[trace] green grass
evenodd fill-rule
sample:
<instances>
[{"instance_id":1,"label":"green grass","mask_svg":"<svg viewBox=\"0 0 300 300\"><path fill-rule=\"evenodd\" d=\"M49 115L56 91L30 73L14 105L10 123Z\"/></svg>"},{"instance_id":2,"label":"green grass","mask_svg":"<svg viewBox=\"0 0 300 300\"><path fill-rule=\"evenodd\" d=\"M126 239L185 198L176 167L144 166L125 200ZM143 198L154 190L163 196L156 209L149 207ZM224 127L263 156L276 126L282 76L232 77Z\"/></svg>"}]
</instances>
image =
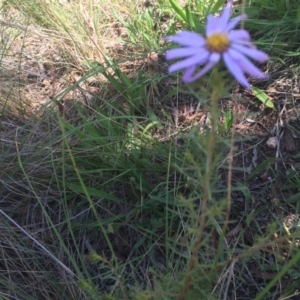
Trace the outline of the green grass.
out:
<instances>
[{"instance_id":1,"label":"green grass","mask_svg":"<svg viewBox=\"0 0 300 300\"><path fill-rule=\"evenodd\" d=\"M224 1L185 1L185 7L177 1L155 1L148 9L139 1L124 1L121 6L117 1L26 1L10 0L1 2L1 16L4 20L1 54L1 135L0 204L1 223L0 298L6 299L150 299L267 299L292 297L299 284L298 225L284 226L283 218L289 215L297 216L300 178L297 164L285 169L256 140L231 133L235 115L228 106L224 112L218 99L234 99L227 94L232 83L223 72L215 72L203 79L201 88L180 84L175 75L168 75L162 53L169 47L162 38L185 28L203 32L206 16L221 9ZM257 45L270 54L271 85L276 73L275 67L296 76L299 62L298 17L299 6L296 1L255 0L247 2L245 9L250 18L245 23ZM184 122L178 126L173 108L189 101L191 96L210 116L201 124ZM246 153L243 163L238 158L240 149L250 144L260 153L254 168ZM279 178L271 183L259 179L266 171ZM33 71L38 74L31 78L27 73ZM149 57L154 57L155 61L149 63ZM259 98L253 101L258 106Z\"/></svg>"}]
</instances>

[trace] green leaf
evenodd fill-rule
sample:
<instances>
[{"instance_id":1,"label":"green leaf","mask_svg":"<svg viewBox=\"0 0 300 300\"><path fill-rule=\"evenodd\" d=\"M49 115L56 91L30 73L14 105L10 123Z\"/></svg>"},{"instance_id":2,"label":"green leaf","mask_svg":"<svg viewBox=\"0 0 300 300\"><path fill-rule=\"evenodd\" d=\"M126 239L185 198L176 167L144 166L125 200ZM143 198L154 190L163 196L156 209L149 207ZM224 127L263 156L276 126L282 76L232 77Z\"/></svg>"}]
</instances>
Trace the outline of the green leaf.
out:
<instances>
[{"instance_id":1,"label":"green leaf","mask_svg":"<svg viewBox=\"0 0 300 300\"><path fill-rule=\"evenodd\" d=\"M290 299L292 298L291 296L295 295L295 291L300 285L300 280L298 277L298 279L294 281L290 281L290 282L287 287L283 290L278 300L282 300L290 298Z\"/></svg>"},{"instance_id":2,"label":"green leaf","mask_svg":"<svg viewBox=\"0 0 300 300\"><path fill-rule=\"evenodd\" d=\"M105 70L105 69L101 64L96 61L89 61L86 60L82 61L82 63L83 65L88 67L93 70L95 70L99 72L101 72Z\"/></svg>"},{"instance_id":3,"label":"green leaf","mask_svg":"<svg viewBox=\"0 0 300 300\"><path fill-rule=\"evenodd\" d=\"M189 7L187 5L185 8L186 17L188 21L188 24L190 28L195 28L195 23Z\"/></svg>"},{"instance_id":4,"label":"green leaf","mask_svg":"<svg viewBox=\"0 0 300 300\"><path fill-rule=\"evenodd\" d=\"M246 182L250 180L252 178L257 174L262 172L266 170L270 164L275 162L277 160L274 158L269 158L265 160L247 177Z\"/></svg>"},{"instance_id":5,"label":"green leaf","mask_svg":"<svg viewBox=\"0 0 300 300\"><path fill-rule=\"evenodd\" d=\"M298 193L290 197L288 197L290 198L286 200L290 203L297 203L298 202L300 197L300 193ZM299 185L298 186L299 188Z\"/></svg>"},{"instance_id":6,"label":"green leaf","mask_svg":"<svg viewBox=\"0 0 300 300\"><path fill-rule=\"evenodd\" d=\"M160 122L158 121L154 121L150 123L145 127L144 131L143 129L143 134L144 136L147 132L149 130L153 127L157 125L158 127L160 124Z\"/></svg>"},{"instance_id":7,"label":"green leaf","mask_svg":"<svg viewBox=\"0 0 300 300\"><path fill-rule=\"evenodd\" d=\"M228 107L225 112L224 116L225 124L225 128L227 134L229 132L233 122L233 115L232 115L230 107Z\"/></svg>"},{"instance_id":8,"label":"green leaf","mask_svg":"<svg viewBox=\"0 0 300 300\"><path fill-rule=\"evenodd\" d=\"M273 109L276 110L273 103L266 93L260 89L255 87L252 87L252 90L255 97L259 100L265 105L268 107Z\"/></svg>"},{"instance_id":9,"label":"green leaf","mask_svg":"<svg viewBox=\"0 0 300 300\"><path fill-rule=\"evenodd\" d=\"M111 201L119 203L124 203L124 201L112 195L100 190L93 188L86 187L86 189L89 195L91 196L95 196L100 198L104 198ZM72 190L78 193L83 194L84 194L84 190L81 186L74 184L68 184L68 187Z\"/></svg>"},{"instance_id":10,"label":"green leaf","mask_svg":"<svg viewBox=\"0 0 300 300\"><path fill-rule=\"evenodd\" d=\"M175 0L169 0L172 7L175 11L180 17L181 19L187 23L188 23L187 17L185 12Z\"/></svg>"},{"instance_id":11,"label":"green leaf","mask_svg":"<svg viewBox=\"0 0 300 300\"><path fill-rule=\"evenodd\" d=\"M223 0L218 0L213 7L212 10L214 12L218 11L224 4L225 1Z\"/></svg>"},{"instance_id":12,"label":"green leaf","mask_svg":"<svg viewBox=\"0 0 300 300\"><path fill-rule=\"evenodd\" d=\"M125 73L122 72L119 68L115 68L115 70L114 70L116 74L118 77L127 88L130 88L132 85L132 83L130 79L129 80L129 76L128 78Z\"/></svg>"},{"instance_id":13,"label":"green leaf","mask_svg":"<svg viewBox=\"0 0 300 300\"><path fill-rule=\"evenodd\" d=\"M296 19L298 21L300 21L300 5L297 10Z\"/></svg>"}]
</instances>

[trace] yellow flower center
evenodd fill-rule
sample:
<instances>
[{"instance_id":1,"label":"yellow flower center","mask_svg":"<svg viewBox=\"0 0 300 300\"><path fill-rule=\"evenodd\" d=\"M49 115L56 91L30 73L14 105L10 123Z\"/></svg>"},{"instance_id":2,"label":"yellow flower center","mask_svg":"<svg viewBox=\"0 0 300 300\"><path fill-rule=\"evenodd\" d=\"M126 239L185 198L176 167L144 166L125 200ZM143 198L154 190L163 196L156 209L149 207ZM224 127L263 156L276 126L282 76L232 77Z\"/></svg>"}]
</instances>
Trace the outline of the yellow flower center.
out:
<instances>
[{"instance_id":1,"label":"yellow flower center","mask_svg":"<svg viewBox=\"0 0 300 300\"><path fill-rule=\"evenodd\" d=\"M227 50L230 44L230 42L228 39L227 34L216 33L206 38L206 45L209 51L213 52L217 52L222 53Z\"/></svg>"}]
</instances>

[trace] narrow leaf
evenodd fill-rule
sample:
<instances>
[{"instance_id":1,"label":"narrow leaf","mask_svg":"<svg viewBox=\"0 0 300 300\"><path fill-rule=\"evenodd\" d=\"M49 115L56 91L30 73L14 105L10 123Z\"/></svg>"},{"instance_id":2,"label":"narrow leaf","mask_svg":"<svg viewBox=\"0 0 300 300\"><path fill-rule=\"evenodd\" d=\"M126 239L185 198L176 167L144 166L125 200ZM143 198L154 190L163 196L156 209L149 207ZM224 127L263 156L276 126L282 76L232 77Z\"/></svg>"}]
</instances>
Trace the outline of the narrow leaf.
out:
<instances>
[{"instance_id":1,"label":"narrow leaf","mask_svg":"<svg viewBox=\"0 0 300 300\"><path fill-rule=\"evenodd\" d=\"M189 7L187 5L185 8L185 12L189 27L193 29L194 27L195 29L195 23L191 12Z\"/></svg>"},{"instance_id":2,"label":"narrow leaf","mask_svg":"<svg viewBox=\"0 0 300 300\"><path fill-rule=\"evenodd\" d=\"M300 21L300 5L297 10L296 19L298 21Z\"/></svg>"},{"instance_id":3,"label":"narrow leaf","mask_svg":"<svg viewBox=\"0 0 300 300\"><path fill-rule=\"evenodd\" d=\"M183 21L184 20L187 24L188 22L185 11L181 8L179 4L174 0L169 0L172 7L175 11L180 17Z\"/></svg>"},{"instance_id":4,"label":"narrow leaf","mask_svg":"<svg viewBox=\"0 0 300 300\"><path fill-rule=\"evenodd\" d=\"M274 158L269 158L265 160L248 176L247 180L246 178L246 182L248 181L252 178L257 174L262 172L267 169L270 163L273 163L277 160Z\"/></svg>"},{"instance_id":5,"label":"narrow leaf","mask_svg":"<svg viewBox=\"0 0 300 300\"><path fill-rule=\"evenodd\" d=\"M266 93L260 89L255 87L252 87L252 90L255 97L259 100L265 105L268 107L273 109L276 110L273 103Z\"/></svg>"},{"instance_id":6,"label":"narrow leaf","mask_svg":"<svg viewBox=\"0 0 300 300\"><path fill-rule=\"evenodd\" d=\"M226 1L222 0L218 0L213 7L211 11L214 12L218 11L221 7L222 8L223 5L224 7L224 2Z\"/></svg>"},{"instance_id":7,"label":"narrow leaf","mask_svg":"<svg viewBox=\"0 0 300 300\"><path fill-rule=\"evenodd\" d=\"M111 201L119 203L124 203L123 200L120 199L112 195L100 190L93 188L86 187L86 189L90 196L95 196L100 198L104 198ZM69 184L68 187L72 190L79 193L83 194L84 193L84 189L80 186L75 184Z\"/></svg>"}]
</instances>

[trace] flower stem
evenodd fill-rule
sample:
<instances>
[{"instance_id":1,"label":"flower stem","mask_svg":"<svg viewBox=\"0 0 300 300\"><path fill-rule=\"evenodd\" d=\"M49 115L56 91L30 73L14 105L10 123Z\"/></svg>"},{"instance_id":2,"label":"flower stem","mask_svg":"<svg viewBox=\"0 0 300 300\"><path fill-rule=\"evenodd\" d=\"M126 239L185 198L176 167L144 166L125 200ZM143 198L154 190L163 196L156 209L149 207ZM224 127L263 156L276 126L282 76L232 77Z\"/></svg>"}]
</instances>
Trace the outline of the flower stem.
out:
<instances>
[{"instance_id":1,"label":"flower stem","mask_svg":"<svg viewBox=\"0 0 300 300\"><path fill-rule=\"evenodd\" d=\"M184 300L186 292L188 291L191 285L192 279L192 272L196 265L198 253L203 237L203 232L205 228L206 222L207 210L208 202L211 198L211 186L210 188L214 167L213 168L214 151L215 147L217 138L218 126L218 119L219 113L218 104L220 96L219 81L218 69L214 70L215 75L213 75L213 86L217 89L213 89L211 93L210 121L211 125L211 129L208 140L206 154L207 152L205 175L204 181L202 187L203 193L201 207L201 212L199 218L196 223L196 226L198 234L195 239L194 244L191 251L191 256L189 264L188 271L189 275L185 279L184 285L178 298L178 300Z\"/></svg>"}]
</instances>

